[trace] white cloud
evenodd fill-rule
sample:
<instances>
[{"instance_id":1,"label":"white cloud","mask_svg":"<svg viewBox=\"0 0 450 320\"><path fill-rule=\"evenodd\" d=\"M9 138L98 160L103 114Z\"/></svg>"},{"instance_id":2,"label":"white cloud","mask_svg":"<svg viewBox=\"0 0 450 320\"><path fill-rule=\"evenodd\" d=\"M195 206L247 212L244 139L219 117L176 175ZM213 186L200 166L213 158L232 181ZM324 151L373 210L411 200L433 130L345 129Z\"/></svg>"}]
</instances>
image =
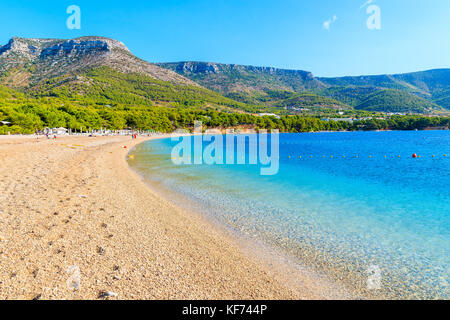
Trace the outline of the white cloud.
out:
<instances>
[{"instance_id":1,"label":"white cloud","mask_svg":"<svg viewBox=\"0 0 450 320\"><path fill-rule=\"evenodd\" d=\"M332 23L333 23L337 20L337 16L335 15L330 19L328 20L323 23L323 28L327 30L329 30Z\"/></svg>"},{"instance_id":2,"label":"white cloud","mask_svg":"<svg viewBox=\"0 0 450 320\"><path fill-rule=\"evenodd\" d=\"M375 1L373 0L368 0L367 2L362 5L361 5L360 9L362 9L364 7L369 5Z\"/></svg>"}]
</instances>

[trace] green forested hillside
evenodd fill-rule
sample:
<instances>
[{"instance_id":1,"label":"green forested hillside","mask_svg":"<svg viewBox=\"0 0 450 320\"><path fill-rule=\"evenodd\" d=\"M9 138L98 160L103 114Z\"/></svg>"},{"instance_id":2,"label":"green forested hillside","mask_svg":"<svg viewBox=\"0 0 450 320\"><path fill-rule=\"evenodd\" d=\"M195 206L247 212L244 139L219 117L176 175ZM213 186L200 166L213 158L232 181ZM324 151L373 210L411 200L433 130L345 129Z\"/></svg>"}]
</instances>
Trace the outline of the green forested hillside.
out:
<instances>
[{"instance_id":1,"label":"green forested hillside","mask_svg":"<svg viewBox=\"0 0 450 320\"><path fill-rule=\"evenodd\" d=\"M410 112L425 113L439 112L442 107L450 110L449 100L450 80L450 69L442 69L394 75L362 76L329 78L316 78L309 72L298 70L285 70L281 69L200 62L180 62L178 63L162 63L158 65L176 72L204 86L241 102L255 104L263 104L273 106L286 106L282 98L277 99L270 93L279 92L302 93L310 93L334 99L342 104L369 110L378 110L386 112ZM386 89L397 90L403 94L384 93ZM369 95L378 92L376 98L368 100ZM308 107L313 108L318 105L313 104ZM334 108L332 104L327 108ZM426 99L425 101L416 98Z\"/></svg>"},{"instance_id":2,"label":"green forested hillside","mask_svg":"<svg viewBox=\"0 0 450 320\"><path fill-rule=\"evenodd\" d=\"M433 70L424 71L400 74L386 75L360 76L353 76L330 78L317 78L322 82L329 86L366 86L389 89L396 89L412 93L421 94L425 96L431 96L438 90L450 87L450 69L437 69Z\"/></svg>"},{"instance_id":3,"label":"green forested hillside","mask_svg":"<svg viewBox=\"0 0 450 320\"><path fill-rule=\"evenodd\" d=\"M394 89L382 89L374 87L359 87L352 86L348 87L331 87L321 91L321 94L335 99L344 102L358 110L362 110L384 112L417 113L431 113L443 110L443 108L437 103L423 98L410 93ZM440 103L445 102L443 99Z\"/></svg>"},{"instance_id":4,"label":"green forested hillside","mask_svg":"<svg viewBox=\"0 0 450 320\"><path fill-rule=\"evenodd\" d=\"M246 113L234 113L217 111L212 108L187 107L147 106L116 103L112 106L96 102L95 97L87 95L85 99L77 100L78 96L73 96L59 93L45 97L41 91L35 96L25 93L18 92L0 85L0 121L7 121L8 125L0 125L0 134L15 133L31 133L46 127L65 127L74 130L101 129L99 128L116 129L132 128L138 130L154 130L164 132L170 132L177 128L192 129L195 120L200 120L208 127L231 128L245 125L258 129L278 129L283 132L296 132L350 130L375 130L388 129L407 130L450 125L450 118L439 117L397 116L381 119L375 118L352 122L323 120L319 117L291 116L282 116L278 119L271 116L256 116Z\"/></svg>"},{"instance_id":5,"label":"green forested hillside","mask_svg":"<svg viewBox=\"0 0 450 320\"><path fill-rule=\"evenodd\" d=\"M450 111L450 105L448 102L450 99L450 69L436 69L426 71L389 75L348 77L330 78L319 78L320 81L331 87L350 88L366 87L375 90L391 89L398 90L404 93L400 98L405 97L404 101L396 99L396 110L398 110L399 103L404 105L399 109L409 110L411 106L411 100L415 100L415 97L422 98L433 104L425 106L425 109L430 107L435 109L433 103ZM377 99L377 103L373 105L361 104L366 97L359 97L359 103L362 107L367 106L369 110L377 109L384 94L380 92ZM386 107L392 102L391 96L387 95ZM422 108L418 109L413 107L418 113ZM344 92L343 99L348 97ZM358 103L352 105L356 107ZM393 109L388 111L395 112Z\"/></svg>"},{"instance_id":6,"label":"green forested hillside","mask_svg":"<svg viewBox=\"0 0 450 320\"><path fill-rule=\"evenodd\" d=\"M397 81L419 89L433 96L442 90L450 88L450 69L436 69L432 70L393 75L392 77Z\"/></svg>"},{"instance_id":7,"label":"green forested hillside","mask_svg":"<svg viewBox=\"0 0 450 320\"><path fill-rule=\"evenodd\" d=\"M422 98L397 90L384 89L386 90L381 90L367 96L368 97L355 107L359 109L371 111L392 112L409 113L429 113L435 110L441 109L439 106Z\"/></svg>"},{"instance_id":8,"label":"green forested hillside","mask_svg":"<svg viewBox=\"0 0 450 320\"><path fill-rule=\"evenodd\" d=\"M145 75L136 73L122 73L109 67L99 67L80 74L57 77L40 83L27 90L32 95L38 97L56 97L73 100L92 105L118 105L145 106L162 105L174 107L198 107L249 111L253 110L251 106L235 101L203 87L192 85L181 85L155 79Z\"/></svg>"},{"instance_id":9,"label":"green forested hillside","mask_svg":"<svg viewBox=\"0 0 450 320\"><path fill-rule=\"evenodd\" d=\"M236 93L229 96L234 98L236 100L257 105L264 105L273 108L270 110L276 110L281 108L286 109L291 112L294 112L300 108L309 109L319 112L324 110L337 109L349 109L349 106L335 99L310 92L297 93L295 92L284 90L266 90L262 93L254 93L253 95L241 93Z\"/></svg>"},{"instance_id":10,"label":"green forested hillside","mask_svg":"<svg viewBox=\"0 0 450 320\"><path fill-rule=\"evenodd\" d=\"M450 88L446 89L443 89L435 90L433 97L433 102L441 106L446 109L450 110Z\"/></svg>"},{"instance_id":11,"label":"green forested hillside","mask_svg":"<svg viewBox=\"0 0 450 320\"><path fill-rule=\"evenodd\" d=\"M350 107L343 103L334 99L317 95L312 93L292 93L289 98L281 99L272 105L279 107L283 107L312 108L315 110L326 109L330 108L333 109L347 109Z\"/></svg>"},{"instance_id":12,"label":"green forested hillside","mask_svg":"<svg viewBox=\"0 0 450 320\"><path fill-rule=\"evenodd\" d=\"M345 86L341 87L331 87L320 91L319 94L327 97L332 98L353 107L356 107L370 95L380 90L375 87L365 86L357 87L359 86Z\"/></svg>"}]
</instances>

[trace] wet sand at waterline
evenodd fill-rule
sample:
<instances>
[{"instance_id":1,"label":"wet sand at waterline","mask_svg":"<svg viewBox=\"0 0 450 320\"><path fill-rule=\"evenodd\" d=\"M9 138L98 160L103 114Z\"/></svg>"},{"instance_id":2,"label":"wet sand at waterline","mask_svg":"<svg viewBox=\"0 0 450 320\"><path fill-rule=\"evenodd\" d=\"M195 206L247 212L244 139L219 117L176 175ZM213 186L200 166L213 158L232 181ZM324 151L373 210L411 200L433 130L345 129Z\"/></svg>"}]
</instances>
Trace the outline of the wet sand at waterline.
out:
<instances>
[{"instance_id":1,"label":"wet sand at waterline","mask_svg":"<svg viewBox=\"0 0 450 320\"><path fill-rule=\"evenodd\" d=\"M59 137L55 140L32 137L0 137L0 299L98 299L102 292L108 292L111 299L321 299L333 296L326 284L284 265L267 264L249 254L239 240L198 214L177 207L151 190L136 173L129 169L126 160L127 153L133 146L150 138L110 137Z\"/></svg>"}]
</instances>

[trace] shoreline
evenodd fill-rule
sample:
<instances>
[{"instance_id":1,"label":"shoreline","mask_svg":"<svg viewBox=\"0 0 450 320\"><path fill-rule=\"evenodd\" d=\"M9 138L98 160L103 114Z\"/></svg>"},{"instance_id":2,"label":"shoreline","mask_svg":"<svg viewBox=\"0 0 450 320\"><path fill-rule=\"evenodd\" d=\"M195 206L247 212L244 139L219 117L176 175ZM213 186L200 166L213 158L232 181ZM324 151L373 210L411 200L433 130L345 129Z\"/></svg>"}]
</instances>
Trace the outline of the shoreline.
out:
<instances>
[{"instance_id":1,"label":"shoreline","mask_svg":"<svg viewBox=\"0 0 450 320\"><path fill-rule=\"evenodd\" d=\"M327 299L319 293L329 290L296 272L294 277L300 280L301 286L291 286L288 279L293 275L271 269L253 257L248 256L237 240L219 230L199 214L186 212L154 193L128 165L126 157L131 147L153 138L107 137L59 137L55 140L39 139L28 137L0 139L1 186L0 223L0 299L97 299L102 291L109 291L118 295L107 299ZM77 269L80 275L77 281Z\"/></svg>"},{"instance_id":2,"label":"shoreline","mask_svg":"<svg viewBox=\"0 0 450 320\"><path fill-rule=\"evenodd\" d=\"M217 233L222 235L237 246L237 248L253 261L255 261L269 273L273 278L294 290L301 292L307 289L310 293L314 293L315 298L307 297L305 299L328 299L337 300L356 299L354 298L362 299L363 298L329 277L327 274L301 262L295 257L259 239L251 238L230 226L202 208L196 201L176 191L167 188L161 184L155 182L141 174L134 168L130 165L130 170L140 178L153 193L164 199L194 219L198 219L205 220L208 225ZM127 157L133 153L136 146L130 149Z\"/></svg>"},{"instance_id":3,"label":"shoreline","mask_svg":"<svg viewBox=\"0 0 450 320\"><path fill-rule=\"evenodd\" d=\"M383 269L385 279L391 279L392 284L398 291L393 290L386 285L382 290L368 290L366 286L366 270L359 260L350 260L345 264L337 258L336 261L315 259L315 257L320 257L321 251L312 247L304 247L300 250L295 251L276 242L270 242L271 239L243 233L238 230L233 230L233 223L229 224L227 219L218 219L222 212L228 212L226 207L217 212L213 207L201 204L203 199L208 204L208 199L202 197L202 193L184 193L182 188L175 187L178 184L165 186L165 183L158 182L163 176L155 172L154 174L158 177L156 182L152 180L144 166L136 164L133 169L141 175L145 181L147 174L147 182L154 190L167 199L168 191L178 195L179 200L175 203L184 210L188 208L195 213L204 215L208 220L212 221L222 229L231 229L231 236L237 239L242 248L247 246L246 254L258 259L258 253L270 251L260 264L269 265L269 269L274 269L274 262L278 267L280 260L284 263L284 274L299 274L305 278L304 266L308 267L310 271L317 273L327 280L332 279L326 287L331 288L333 284L338 285L340 290L346 292L337 299L344 297L348 299L388 299L415 298L420 297L408 288L405 276L393 269ZM295 271L295 264L300 264L299 269L304 273ZM353 271L352 280L348 279L349 269ZM262 240L262 246L255 244L256 239ZM144 156L148 152L144 146L142 156ZM159 167L159 157L156 157L157 167ZM175 202L176 198L172 195L171 202ZM189 201L197 205L186 205ZM193 170L194 173L201 175L201 172ZM175 178L169 174L170 181ZM425 293L426 287L420 289ZM433 295L425 296L433 299ZM419 288L418 284L413 288ZM329 291L328 297L332 296ZM148 167L152 167L150 162ZM177 175L181 176L177 170Z\"/></svg>"}]
</instances>

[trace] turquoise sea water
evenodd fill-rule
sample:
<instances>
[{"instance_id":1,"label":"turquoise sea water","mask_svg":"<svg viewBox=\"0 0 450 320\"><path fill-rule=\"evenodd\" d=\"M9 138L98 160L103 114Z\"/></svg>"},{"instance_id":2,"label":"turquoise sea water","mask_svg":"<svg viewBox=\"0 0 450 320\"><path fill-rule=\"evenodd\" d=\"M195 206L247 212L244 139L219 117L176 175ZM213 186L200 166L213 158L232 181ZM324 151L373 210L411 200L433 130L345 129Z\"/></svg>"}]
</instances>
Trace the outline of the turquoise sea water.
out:
<instances>
[{"instance_id":1,"label":"turquoise sea water","mask_svg":"<svg viewBox=\"0 0 450 320\"><path fill-rule=\"evenodd\" d=\"M207 213L228 227L250 238L256 238L301 262L326 273L343 286L353 289L360 296L371 298L448 298L450 235L450 131L411 131L407 132L360 132L279 134L279 172L275 175L261 176L259 165L212 165L175 165L171 158L172 149L178 142L165 139L150 141L137 146L129 159L130 165L148 180L191 199ZM412 153L418 154L420 158L412 159ZM210 142L203 142L204 147Z\"/></svg>"}]
</instances>

